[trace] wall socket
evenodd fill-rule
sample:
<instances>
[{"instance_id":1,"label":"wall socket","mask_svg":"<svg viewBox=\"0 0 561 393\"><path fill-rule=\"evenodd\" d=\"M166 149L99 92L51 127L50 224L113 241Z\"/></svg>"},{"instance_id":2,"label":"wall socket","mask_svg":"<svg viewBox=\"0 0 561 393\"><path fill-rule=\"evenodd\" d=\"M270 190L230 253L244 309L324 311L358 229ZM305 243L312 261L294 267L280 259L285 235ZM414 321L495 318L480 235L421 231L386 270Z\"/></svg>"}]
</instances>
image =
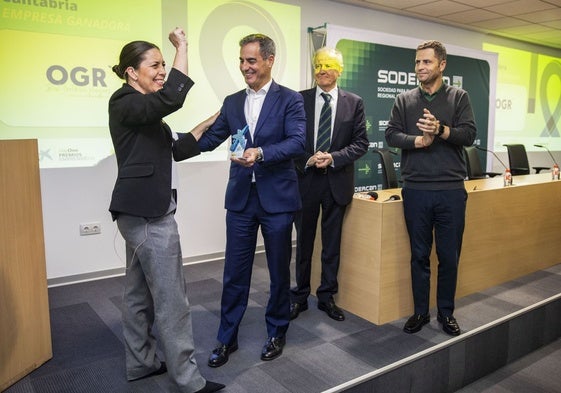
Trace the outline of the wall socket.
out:
<instances>
[{"instance_id":1,"label":"wall socket","mask_svg":"<svg viewBox=\"0 0 561 393\"><path fill-rule=\"evenodd\" d=\"M81 223L79 227L80 236L99 234L101 233L101 227L100 222L91 222L87 223Z\"/></svg>"}]
</instances>

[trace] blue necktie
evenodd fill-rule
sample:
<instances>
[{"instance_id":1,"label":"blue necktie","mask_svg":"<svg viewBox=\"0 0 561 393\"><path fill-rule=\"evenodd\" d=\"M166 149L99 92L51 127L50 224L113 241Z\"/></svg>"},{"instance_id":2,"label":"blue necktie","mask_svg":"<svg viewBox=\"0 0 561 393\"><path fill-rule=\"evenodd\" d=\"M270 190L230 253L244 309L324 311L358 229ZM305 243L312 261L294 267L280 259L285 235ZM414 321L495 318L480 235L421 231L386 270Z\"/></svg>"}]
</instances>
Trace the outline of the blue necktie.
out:
<instances>
[{"instance_id":1,"label":"blue necktie","mask_svg":"<svg viewBox=\"0 0 561 393\"><path fill-rule=\"evenodd\" d=\"M320 114L317 139L316 144L316 151L320 151L325 152L329 149L330 144L331 130L331 124L332 112L330 104L331 96L326 93L321 93L321 94L325 101L322 107Z\"/></svg>"}]
</instances>

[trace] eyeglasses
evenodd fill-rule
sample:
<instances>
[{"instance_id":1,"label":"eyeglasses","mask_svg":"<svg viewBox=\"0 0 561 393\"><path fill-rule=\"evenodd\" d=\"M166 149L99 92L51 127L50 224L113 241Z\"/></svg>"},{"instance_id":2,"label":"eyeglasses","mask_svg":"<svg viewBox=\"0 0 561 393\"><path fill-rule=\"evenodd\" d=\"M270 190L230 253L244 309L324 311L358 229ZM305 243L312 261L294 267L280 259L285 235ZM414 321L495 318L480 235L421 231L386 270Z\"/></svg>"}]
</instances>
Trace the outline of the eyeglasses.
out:
<instances>
[{"instance_id":1,"label":"eyeglasses","mask_svg":"<svg viewBox=\"0 0 561 393\"><path fill-rule=\"evenodd\" d=\"M339 67L334 63L322 63L320 64L314 64L314 69L319 71L323 69L326 70L338 69Z\"/></svg>"}]
</instances>

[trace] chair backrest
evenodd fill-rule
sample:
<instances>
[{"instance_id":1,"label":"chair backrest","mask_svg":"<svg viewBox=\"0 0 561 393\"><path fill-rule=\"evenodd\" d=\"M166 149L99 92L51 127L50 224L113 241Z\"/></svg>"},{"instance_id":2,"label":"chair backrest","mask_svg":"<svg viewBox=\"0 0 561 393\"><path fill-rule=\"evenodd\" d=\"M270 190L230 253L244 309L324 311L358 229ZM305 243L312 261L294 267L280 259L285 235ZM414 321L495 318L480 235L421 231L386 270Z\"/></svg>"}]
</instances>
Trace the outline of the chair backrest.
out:
<instances>
[{"instance_id":1,"label":"chair backrest","mask_svg":"<svg viewBox=\"0 0 561 393\"><path fill-rule=\"evenodd\" d=\"M504 145L507 149L509 164L510 171L512 175L525 175L530 174L530 168L527 154L525 148L524 144L506 144Z\"/></svg>"},{"instance_id":2,"label":"chair backrest","mask_svg":"<svg viewBox=\"0 0 561 393\"><path fill-rule=\"evenodd\" d=\"M392 153L386 149L374 149L373 152L379 155L381 160L382 173L383 181L382 180L383 189L398 188L398 182L397 177L393 163L393 160L391 156Z\"/></svg>"},{"instance_id":3,"label":"chair backrest","mask_svg":"<svg viewBox=\"0 0 561 393\"><path fill-rule=\"evenodd\" d=\"M467 146L469 147L464 147L464 151L466 160L467 170L468 179L480 179L486 177L482 168L477 149L473 146Z\"/></svg>"}]
</instances>

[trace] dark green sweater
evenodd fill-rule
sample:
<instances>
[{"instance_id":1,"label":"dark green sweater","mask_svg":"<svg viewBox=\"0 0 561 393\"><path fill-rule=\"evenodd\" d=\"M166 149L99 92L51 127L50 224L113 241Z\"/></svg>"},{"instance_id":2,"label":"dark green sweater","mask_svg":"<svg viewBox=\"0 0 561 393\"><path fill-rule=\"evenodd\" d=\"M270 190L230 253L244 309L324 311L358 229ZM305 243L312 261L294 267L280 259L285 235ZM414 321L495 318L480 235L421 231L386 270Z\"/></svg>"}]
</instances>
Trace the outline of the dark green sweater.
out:
<instances>
[{"instance_id":1,"label":"dark green sweater","mask_svg":"<svg viewBox=\"0 0 561 393\"><path fill-rule=\"evenodd\" d=\"M389 146L401 148L401 174L404 186L409 188L433 190L462 188L466 173L466 165L462 147L472 145L476 136L476 127L468 93L461 89L445 84L430 101L425 96L420 87L408 91L398 95L392 109L388 126L385 132L386 140ZM427 109L443 124L450 127L450 135L447 141L437 136L431 145L426 148L415 148L415 138L423 133L415 126L419 119L423 117L423 108Z\"/></svg>"}]
</instances>

